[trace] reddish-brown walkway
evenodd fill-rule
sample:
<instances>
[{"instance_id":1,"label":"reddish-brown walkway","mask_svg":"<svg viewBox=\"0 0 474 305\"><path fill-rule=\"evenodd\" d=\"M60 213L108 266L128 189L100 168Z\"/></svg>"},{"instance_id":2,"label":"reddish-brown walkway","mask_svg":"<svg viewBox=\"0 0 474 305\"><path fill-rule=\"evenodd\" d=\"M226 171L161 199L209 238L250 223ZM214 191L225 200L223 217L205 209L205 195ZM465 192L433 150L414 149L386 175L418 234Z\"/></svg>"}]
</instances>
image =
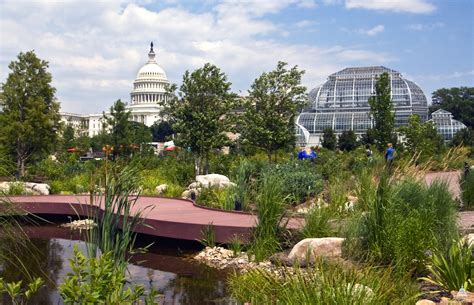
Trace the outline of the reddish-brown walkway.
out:
<instances>
[{"instance_id":1,"label":"reddish-brown walkway","mask_svg":"<svg viewBox=\"0 0 474 305\"><path fill-rule=\"evenodd\" d=\"M198 240L202 238L201 232L209 223L213 224L217 242L227 242L235 235L241 235L244 239L255 225L257 220L255 216L245 213L227 212L202 208L194 205L191 201L171 198L147 197L143 196L139 198L133 207L132 212L142 211L143 224L136 229L137 232L156 236L190 240ZM10 197L11 201L27 212L34 214L51 214L87 216L89 213L87 207L91 207L89 203L89 196L72 196L51 195L47 196L18 196ZM295 221L291 221L290 227L299 226Z\"/></svg>"}]
</instances>

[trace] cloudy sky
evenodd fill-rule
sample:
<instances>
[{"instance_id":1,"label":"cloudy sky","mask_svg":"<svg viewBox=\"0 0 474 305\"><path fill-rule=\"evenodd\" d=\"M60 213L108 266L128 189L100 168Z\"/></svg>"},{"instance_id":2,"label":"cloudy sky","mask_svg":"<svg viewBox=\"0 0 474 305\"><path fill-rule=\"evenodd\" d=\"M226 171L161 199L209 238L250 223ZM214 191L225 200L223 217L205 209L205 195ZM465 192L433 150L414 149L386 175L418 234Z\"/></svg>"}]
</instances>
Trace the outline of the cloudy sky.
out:
<instances>
[{"instance_id":1,"label":"cloudy sky","mask_svg":"<svg viewBox=\"0 0 474 305\"><path fill-rule=\"evenodd\" d=\"M39 57L49 61L54 85L63 111L84 113L97 112L107 109L119 98L127 102L137 70L146 62L150 41L154 42L158 61L165 70L171 82L179 84L184 71L197 68L208 62L218 65L227 74L235 92L245 95L252 81L261 73L273 69L279 59L306 70L304 84L311 88L324 81L328 75L348 66L369 65L383 65L401 72L408 78L418 83L430 99L431 92L441 87L474 85L474 0L280 0L232 1L196 0L179 1L169 0L161 1L37 0L0 0L0 82L4 82L9 72L8 65L20 52L34 49Z\"/></svg>"}]
</instances>

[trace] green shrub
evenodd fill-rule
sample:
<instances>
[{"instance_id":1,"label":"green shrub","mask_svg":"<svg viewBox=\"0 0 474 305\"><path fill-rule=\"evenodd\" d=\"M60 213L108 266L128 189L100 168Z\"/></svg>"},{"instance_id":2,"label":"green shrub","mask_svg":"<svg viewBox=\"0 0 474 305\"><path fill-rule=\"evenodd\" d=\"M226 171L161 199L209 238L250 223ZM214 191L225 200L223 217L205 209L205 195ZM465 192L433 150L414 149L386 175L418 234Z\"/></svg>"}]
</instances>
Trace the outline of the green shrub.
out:
<instances>
[{"instance_id":1,"label":"green shrub","mask_svg":"<svg viewBox=\"0 0 474 305\"><path fill-rule=\"evenodd\" d=\"M26 190L24 184L21 182L12 182L14 183L10 183L7 195L15 196L16 195L22 195L26 194Z\"/></svg>"},{"instance_id":2,"label":"green shrub","mask_svg":"<svg viewBox=\"0 0 474 305\"><path fill-rule=\"evenodd\" d=\"M64 281L59 287L60 294L66 304L143 304L139 301L144 300L146 304L155 304L155 300L158 294L153 288L148 295L145 295L144 287L141 285L132 285L127 282L125 275L126 270L115 264L112 254L108 252L103 254L99 257L88 258L74 247L73 259L69 259L72 272L68 273Z\"/></svg>"},{"instance_id":3,"label":"green shrub","mask_svg":"<svg viewBox=\"0 0 474 305\"><path fill-rule=\"evenodd\" d=\"M281 181L282 193L292 203L300 203L307 199L307 197L320 193L323 189L323 181L321 176L316 173L316 169L313 163L305 160L292 160L281 164L277 164L267 170L273 175L277 175Z\"/></svg>"},{"instance_id":4,"label":"green shrub","mask_svg":"<svg viewBox=\"0 0 474 305\"><path fill-rule=\"evenodd\" d=\"M234 210L234 204L227 201L227 197L228 188L220 188L216 186L212 186L214 187L203 188L196 200L197 204L207 207L226 210Z\"/></svg>"},{"instance_id":5,"label":"green shrub","mask_svg":"<svg viewBox=\"0 0 474 305\"><path fill-rule=\"evenodd\" d=\"M461 184L462 198L463 206L467 209L474 209L474 172L471 171L468 175L461 180Z\"/></svg>"},{"instance_id":6,"label":"green shrub","mask_svg":"<svg viewBox=\"0 0 474 305\"><path fill-rule=\"evenodd\" d=\"M466 291L473 291L474 287L474 257L473 253L474 249L474 245L469 245L467 241L453 241L447 253L445 255L443 252L435 251L429 261L427 268L430 273L427 277L421 278L421 280L437 285L447 291L458 290L463 287Z\"/></svg>"},{"instance_id":7,"label":"green shrub","mask_svg":"<svg viewBox=\"0 0 474 305\"><path fill-rule=\"evenodd\" d=\"M28 300L44 285L44 279L38 277L31 281L27 286L22 285L22 281L14 282L10 282L8 283L3 280L3 278L0 278L0 295L7 295L9 298L12 304L27 304Z\"/></svg>"},{"instance_id":8,"label":"green shrub","mask_svg":"<svg viewBox=\"0 0 474 305\"><path fill-rule=\"evenodd\" d=\"M229 284L231 295L240 302L248 302L252 304L295 304L330 305L351 304L355 305L386 304L414 304L416 289L413 284L406 279L395 277L390 268L378 270L372 267L364 267L357 269L317 259L315 266L304 269L297 269L293 272L286 271L283 275L277 275L273 272L260 269L254 269L242 274L235 273L229 280Z\"/></svg>"},{"instance_id":9,"label":"green shrub","mask_svg":"<svg viewBox=\"0 0 474 305\"><path fill-rule=\"evenodd\" d=\"M201 240L199 241L203 246L212 248L216 246L216 242L215 229L213 223L211 222L201 230Z\"/></svg>"}]
</instances>

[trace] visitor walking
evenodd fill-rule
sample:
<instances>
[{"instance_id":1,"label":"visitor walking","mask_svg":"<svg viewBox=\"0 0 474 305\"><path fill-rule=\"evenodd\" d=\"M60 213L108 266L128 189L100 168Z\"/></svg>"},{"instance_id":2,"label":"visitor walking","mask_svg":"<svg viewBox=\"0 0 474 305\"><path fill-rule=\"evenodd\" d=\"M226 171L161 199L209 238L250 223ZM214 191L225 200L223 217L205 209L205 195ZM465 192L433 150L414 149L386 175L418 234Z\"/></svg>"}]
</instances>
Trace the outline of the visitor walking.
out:
<instances>
[{"instance_id":1,"label":"visitor walking","mask_svg":"<svg viewBox=\"0 0 474 305\"><path fill-rule=\"evenodd\" d=\"M387 145L387 149L385 154L385 158L387 165L389 168L389 170L392 166L393 161L394 157L395 150L392 145L392 143L388 143Z\"/></svg>"},{"instance_id":2,"label":"visitor walking","mask_svg":"<svg viewBox=\"0 0 474 305\"><path fill-rule=\"evenodd\" d=\"M298 154L298 160L303 160L308 159L312 161L312 162L317 158L317 154L309 147L307 147L304 149L302 148L300 152Z\"/></svg>"}]
</instances>

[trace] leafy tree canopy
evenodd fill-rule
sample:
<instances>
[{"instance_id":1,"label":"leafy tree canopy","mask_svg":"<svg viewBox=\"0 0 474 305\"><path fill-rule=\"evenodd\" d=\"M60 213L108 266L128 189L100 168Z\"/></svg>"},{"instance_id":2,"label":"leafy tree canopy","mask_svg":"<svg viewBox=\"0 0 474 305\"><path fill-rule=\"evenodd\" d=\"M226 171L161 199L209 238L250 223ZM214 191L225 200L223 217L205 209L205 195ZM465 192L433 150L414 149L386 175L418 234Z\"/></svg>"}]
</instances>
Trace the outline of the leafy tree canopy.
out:
<instances>
[{"instance_id":1,"label":"leafy tree canopy","mask_svg":"<svg viewBox=\"0 0 474 305\"><path fill-rule=\"evenodd\" d=\"M151 126L151 130L154 142L163 142L169 140L174 133L173 129L172 128L172 124L167 121L159 121L161 122L156 122Z\"/></svg>"},{"instance_id":2,"label":"leafy tree canopy","mask_svg":"<svg viewBox=\"0 0 474 305\"><path fill-rule=\"evenodd\" d=\"M323 136L322 143L321 143L323 147L328 149L331 150L335 150L337 146L337 139L336 134L335 134L333 129L331 128L325 128L323 131Z\"/></svg>"},{"instance_id":3,"label":"leafy tree canopy","mask_svg":"<svg viewBox=\"0 0 474 305\"><path fill-rule=\"evenodd\" d=\"M407 151L413 154L418 153L422 155L422 157L428 157L437 154L443 145L443 140L441 136L437 133L437 130L433 123L430 121L422 123L418 115L413 115L409 117L409 122L407 126L400 127L400 132L404 135L405 139L405 144Z\"/></svg>"},{"instance_id":4,"label":"leafy tree canopy","mask_svg":"<svg viewBox=\"0 0 474 305\"><path fill-rule=\"evenodd\" d=\"M49 153L57 142L57 132L60 127L59 105L54 99L55 88L51 87L52 75L47 71L48 62L38 58L33 50L19 54L16 61L12 61L8 66L11 71L2 87L3 91L3 111L0 115L0 142L16 161L17 176L22 177L25 173L25 163L32 159Z\"/></svg>"},{"instance_id":5,"label":"leafy tree canopy","mask_svg":"<svg viewBox=\"0 0 474 305\"><path fill-rule=\"evenodd\" d=\"M439 109L443 109L452 113L454 118L462 122L469 127L474 127L474 87L455 87L451 88L445 88L439 89L432 93L432 104L429 108L430 113L431 113Z\"/></svg>"},{"instance_id":6,"label":"leafy tree canopy","mask_svg":"<svg viewBox=\"0 0 474 305\"><path fill-rule=\"evenodd\" d=\"M227 76L217 66L207 63L202 67L192 72L186 71L178 92L176 85L172 85L168 90L168 98L162 102L163 110L163 116L172 123L172 128L176 134L176 145L190 149L196 158L196 166L199 173L207 172L209 155L213 150L221 148L230 142L226 132L231 131L233 122L231 112L235 108L237 97L231 90L231 83L227 81ZM204 160L205 167L201 166Z\"/></svg>"},{"instance_id":7,"label":"leafy tree canopy","mask_svg":"<svg viewBox=\"0 0 474 305\"><path fill-rule=\"evenodd\" d=\"M245 112L242 119L241 137L243 145L249 145L260 148L266 151L269 159L271 161L272 156L276 150L293 146L295 142L295 128L294 123L298 110L307 103L306 87L301 85L301 79L304 72L299 70L297 66L287 69L287 63L283 62L278 62L276 69L270 72L265 72L255 80L249 91L249 95L244 104Z\"/></svg>"},{"instance_id":8,"label":"leafy tree canopy","mask_svg":"<svg viewBox=\"0 0 474 305\"><path fill-rule=\"evenodd\" d=\"M456 146L462 145L469 146L474 146L474 130L471 128L466 128L458 131L454 136L451 142L451 145Z\"/></svg>"}]
</instances>

